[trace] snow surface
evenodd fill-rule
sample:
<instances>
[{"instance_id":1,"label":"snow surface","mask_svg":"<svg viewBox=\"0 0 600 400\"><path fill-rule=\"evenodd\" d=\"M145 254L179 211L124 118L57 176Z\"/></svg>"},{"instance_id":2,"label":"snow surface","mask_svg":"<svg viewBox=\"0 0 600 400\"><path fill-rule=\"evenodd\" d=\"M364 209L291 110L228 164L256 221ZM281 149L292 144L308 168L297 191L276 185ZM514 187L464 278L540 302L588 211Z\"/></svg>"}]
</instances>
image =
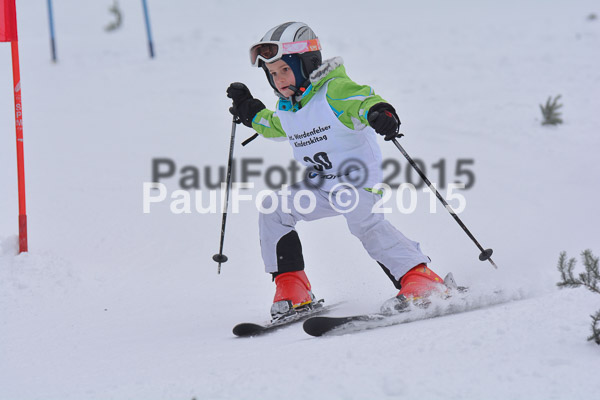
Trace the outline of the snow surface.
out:
<instances>
[{"instance_id":1,"label":"snow surface","mask_svg":"<svg viewBox=\"0 0 600 400\"><path fill-rule=\"evenodd\" d=\"M109 35L103 29L112 19L107 9L113 1L54 0L58 64L50 63L46 1L17 1L21 59L30 253L17 255L17 197L10 45L0 45L0 399L23 399L596 399L600 394L600 348L587 340L591 314L600 307L598 297L582 289L558 290L556 264L561 250L576 258L586 247L600 255L598 201L600 173L596 158L600 143L600 20L587 17L600 11L597 1L399 2L325 1L316 5L275 2L149 0L157 59L149 60L140 1L122 0L124 28ZM232 80L246 82L254 94L271 106L275 100L262 72L248 66L247 48L272 26L290 19L308 22L321 38L325 57L343 56L350 77L370 86L395 105L401 118L405 149L429 167L444 157L451 182L457 159L474 158L475 185L464 193L468 207L460 216L485 247L493 247L498 271L477 260L477 250L442 207L429 214L429 195L419 192L417 212L406 216L397 211L387 217L408 236L419 241L440 276L452 270L458 283L473 287L474 299L485 307L485 294L500 288L509 301L469 312L351 335L311 339L297 325L264 337L237 340L230 331L237 322L266 320L275 287L263 271L257 235L257 209L250 203L228 219L225 253L230 257L219 276L211 258L218 248L221 214L172 214L167 201L142 213L142 183L150 181L152 158L173 158L179 169L186 165L215 168L226 164L231 123L225 89ZM336 314L373 311L396 290L347 229L342 217L298 225L313 290L329 302L346 301ZM247 147L235 146L236 158L264 158L263 168L289 164L291 153L288 144L257 140ZM539 104L561 93L564 125L541 127ZM385 158L401 157L394 147L381 141ZM171 191L179 188L178 177L163 181ZM238 143L253 132L238 127ZM264 188L263 179L254 179L258 189Z\"/></svg>"}]
</instances>

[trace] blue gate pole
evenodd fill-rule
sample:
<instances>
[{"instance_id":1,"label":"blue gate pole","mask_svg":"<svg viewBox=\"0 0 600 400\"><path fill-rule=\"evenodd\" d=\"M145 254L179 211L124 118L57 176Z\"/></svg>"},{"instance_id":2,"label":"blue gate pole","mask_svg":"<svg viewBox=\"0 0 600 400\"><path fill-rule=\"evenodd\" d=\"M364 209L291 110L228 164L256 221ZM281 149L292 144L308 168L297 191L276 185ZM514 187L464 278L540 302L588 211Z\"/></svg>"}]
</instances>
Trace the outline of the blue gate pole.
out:
<instances>
[{"instance_id":1,"label":"blue gate pole","mask_svg":"<svg viewBox=\"0 0 600 400\"><path fill-rule=\"evenodd\" d=\"M52 5L52 0L48 0L47 5L48 3L48 15L49 19L50 35L51 47L52 57L52 61L56 63L57 60L56 53L55 37L54 30L53 14Z\"/></svg>"},{"instance_id":2,"label":"blue gate pole","mask_svg":"<svg viewBox=\"0 0 600 400\"><path fill-rule=\"evenodd\" d=\"M147 4L146 0L142 0L145 18L146 27L148 42L148 46L151 59L152 58L154 58L154 52L152 36L151 32L149 16Z\"/></svg>"}]
</instances>

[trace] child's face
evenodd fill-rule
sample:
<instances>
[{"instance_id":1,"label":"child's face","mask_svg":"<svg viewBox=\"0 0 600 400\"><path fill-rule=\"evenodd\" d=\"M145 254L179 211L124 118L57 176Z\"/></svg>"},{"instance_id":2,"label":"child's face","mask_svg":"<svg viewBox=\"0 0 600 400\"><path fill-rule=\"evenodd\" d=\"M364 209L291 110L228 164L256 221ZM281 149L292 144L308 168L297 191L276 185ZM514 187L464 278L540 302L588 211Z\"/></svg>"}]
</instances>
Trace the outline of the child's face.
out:
<instances>
[{"instance_id":1,"label":"child's face","mask_svg":"<svg viewBox=\"0 0 600 400\"><path fill-rule=\"evenodd\" d=\"M277 89L283 96L288 97L292 96L294 93L294 91L289 89L290 84L296 86L295 78L294 74L292 70L286 62L282 60L279 60L273 63L266 64L269 71L272 77L274 82Z\"/></svg>"}]
</instances>

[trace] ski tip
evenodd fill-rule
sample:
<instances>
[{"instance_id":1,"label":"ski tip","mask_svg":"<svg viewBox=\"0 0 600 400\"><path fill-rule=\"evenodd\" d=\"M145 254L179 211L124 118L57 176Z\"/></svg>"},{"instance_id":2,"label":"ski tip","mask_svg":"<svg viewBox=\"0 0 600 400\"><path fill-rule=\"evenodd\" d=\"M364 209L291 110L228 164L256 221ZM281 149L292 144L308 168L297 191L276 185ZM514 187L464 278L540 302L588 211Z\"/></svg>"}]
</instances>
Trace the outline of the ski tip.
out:
<instances>
[{"instance_id":1,"label":"ski tip","mask_svg":"<svg viewBox=\"0 0 600 400\"><path fill-rule=\"evenodd\" d=\"M259 333L264 330L264 326L252 323L242 323L237 325L233 329L233 335L240 337L248 337L253 336Z\"/></svg>"},{"instance_id":2,"label":"ski tip","mask_svg":"<svg viewBox=\"0 0 600 400\"><path fill-rule=\"evenodd\" d=\"M303 328L306 333L312 336L318 337L323 335L325 332L323 329L323 324L326 323L327 319L326 317L313 317L306 320L303 324Z\"/></svg>"},{"instance_id":3,"label":"ski tip","mask_svg":"<svg viewBox=\"0 0 600 400\"><path fill-rule=\"evenodd\" d=\"M312 336L319 337L333 331L337 328L341 328L349 323L366 319L369 319L369 316L363 315L358 316L344 317L336 317L318 316L307 319L303 324L303 328L306 333Z\"/></svg>"}]
</instances>

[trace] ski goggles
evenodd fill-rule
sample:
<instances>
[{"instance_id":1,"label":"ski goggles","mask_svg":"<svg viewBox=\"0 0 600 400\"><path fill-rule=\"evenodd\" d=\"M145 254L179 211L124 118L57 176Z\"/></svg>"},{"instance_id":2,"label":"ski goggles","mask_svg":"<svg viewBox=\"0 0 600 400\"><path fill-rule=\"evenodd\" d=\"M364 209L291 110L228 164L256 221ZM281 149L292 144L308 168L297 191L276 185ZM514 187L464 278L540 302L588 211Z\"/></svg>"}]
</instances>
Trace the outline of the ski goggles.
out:
<instances>
[{"instance_id":1,"label":"ski goggles","mask_svg":"<svg viewBox=\"0 0 600 400\"><path fill-rule=\"evenodd\" d=\"M280 59L284 54L294 54L322 50L318 38L309 40L294 42L289 42L285 43L276 41L267 41L254 44L250 49L250 55L251 65L255 67L259 66L261 61L268 63L274 62Z\"/></svg>"}]
</instances>

